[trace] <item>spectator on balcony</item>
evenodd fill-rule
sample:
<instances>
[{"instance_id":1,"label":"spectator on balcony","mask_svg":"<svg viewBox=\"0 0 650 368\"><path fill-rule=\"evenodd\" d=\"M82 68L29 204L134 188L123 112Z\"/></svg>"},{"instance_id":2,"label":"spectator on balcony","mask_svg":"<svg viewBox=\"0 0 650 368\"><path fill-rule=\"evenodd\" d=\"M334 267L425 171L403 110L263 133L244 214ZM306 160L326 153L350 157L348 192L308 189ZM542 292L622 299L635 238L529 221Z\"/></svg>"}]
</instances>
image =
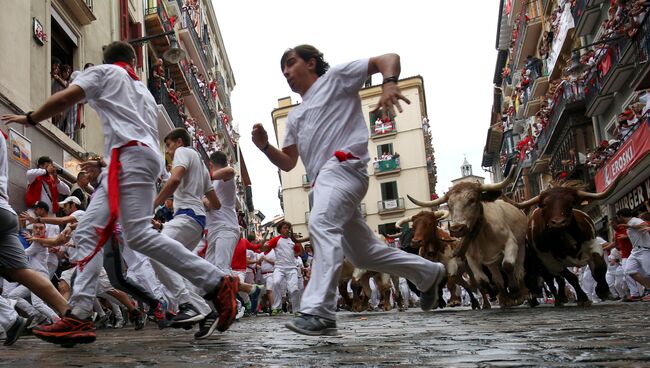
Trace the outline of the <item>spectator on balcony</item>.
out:
<instances>
[{"instance_id":1,"label":"spectator on balcony","mask_svg":"<svg viewBox=\"0 0 650 368\"><path fill-rule=\"evenodd\" d=\"M424 117L422 121L422 128L424 132L428 132L430 127L429 123L429 119L426 117Z\"/></svg>"},{"instance_id":2,"label":"spectator on balcony","mask_svg":"<svg viewBox=\"0 0 650 368\"><path fill-rule=\"evenodd\" d=\"M157 90L161 88L163 83L165 82L165 74L163 60L164 59L158 58L153 68L153 78L154 88Z\"/></svg>"},{"instance_id":3,"label":"spectator on balcony","mask_svg":"<svg viewBox=\"0 0 650 368\"><path fill-rule=\"evenodd\" d=\"M532 73L533 79L535 79L541 76L542 74L542 61L538 58L531 55L527 55L526 59L525 68L526 69L531 71Z\"/></svg>"},{"instance_id":4,"label":"spectator on balcony","mask_svg":"<svg viewBox=\"0 0 650 368\"><path fill-rule=\"evenodd\" d=\"M395 160L395 164L399 166L400 162L400 157L399 153L395 152L392 156L392 160L393 159Z\"/></svg>"}]
</instances>

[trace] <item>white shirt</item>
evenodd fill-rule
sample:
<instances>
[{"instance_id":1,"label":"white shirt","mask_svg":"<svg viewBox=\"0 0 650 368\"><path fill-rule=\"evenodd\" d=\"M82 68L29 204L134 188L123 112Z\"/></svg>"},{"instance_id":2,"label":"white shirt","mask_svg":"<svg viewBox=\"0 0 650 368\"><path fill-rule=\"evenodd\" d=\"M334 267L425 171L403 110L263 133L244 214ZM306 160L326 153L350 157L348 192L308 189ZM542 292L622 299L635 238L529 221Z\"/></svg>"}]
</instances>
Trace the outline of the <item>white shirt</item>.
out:
<instances>
[{"instance_id":1,"label":"white shirt","mask_svg":"<svg viewBox=\"0 0 650 368\"><path fill-rule=\"evenodd\" d=\"M83 210L78 210L69 215L74 218L75 218L78 223L86 212Z\"/></svg>"},{"instance_id":2,"label":"white shirt","mask_svg":"<svg viewBox=\"0 0 650 368\"><path fill-rule=\"evenodd\" d=\"M369 132L364 119L359 92L368 76L368 58L332 67L327 73L317 79L304 95L302 103L293 109L288 116L286 126L286 135L284 140L283 147L297 145L300 157L306 168L307 175L315 181L319 171L326 161L330 159L336 151L349 152L367 164L369 162L368 145Z\"/></svg>"},{"instance_id":3,"label":"white shirt","mask_svg":"<svg viewBox=\"0 0 650 368\"><path fill-rule=\"evenodd\" d=\"M6 141L0 132L0 208L4 209L14 214L15 214L9 203L8 188L8 160L7 162L8 155Z\"/></svg>"},{"instance_id":4,"label":"white shirt","mask_svg":"<svg viewBox=\"0 0 650 368\"><path fill-rule=\"evenodd\" d=\"M124 68L110 64L103 64L88 68L79 74L70 85L76 85L83 89L88 103L98 114L103 124L103 129L105 146L104 159L110 160L112 149L122 146L131 141L140 141L158 153L160 145L158 135L156 102L146 86L140 81L133 80Z\"/></svg>"},{"instance_id":5,"label":"white shirt","mask_svg":"<svg viewBox=\"0 0 650 368\"><path fill-rule=\"evenodd\" d=\"M273 272L275 267L274 264L272 264L266 261L267 259L272 262L275 262L276 258L275 257L275 250L271 250L270 252L264 255L263 254L263 259L261 263L261 271L262 273L266 273Z\"/></svg>"},{"instance_id":6,"label":"white shirt","mask_svg":"<svg viewBox=\"0 0 650 368\"><path fill-rule=\"evenodd\" d=\"M178 147L175 152L172 166L172 170L177 167L185 167L185 173L181 180L180 184L174 193L174 212L183 209L189 209L193 210L195 214L205 216L206 214L202 200L204 195L213 189L210 180L208 172L197 151L189 147Z\"/></svg>"},{"instance_id":7,"label":"white shirt","mask_svg":"<svg viewBox=\"0 0 650 368\"><path fill-rule=\"evenodd\" d=\"M632 228L628 228L627 231L629 239L632 244L633 248L633 252L638 249L643 248L650 248L650 234L641 231L637 229ZM632 217L627 223L627 225L634 226L639 225L644 223L644 221L636 217Z\"/></svg>"},{"instance_id":8,"label":"white shirt","mask_svg":"<svg viewBox=\"0 0 650 368\"><path fill-rule=\"evenodd\" d=\"M56 198L52 198L52 194L50 193L50 189L47 185L43 185L41 192L41 196L40 201L47 203L50 209L49 212L50 215L55 215L53 212L53 205L52 200L59 200ZM26 176L28 181L28 184L32 184L37 177L42 176L47 174L47 170L39 168L34 168L36 169L31 169L26 172ZM67 196L70 195L71 191L69 186L60 180L59 180L57 184L57 190L59 194Z\"/></svg>"},{"instance_id":9,"label":"white shirt","mask_svg":"<svg viewBox=\"0 0 650 368\"><path fill-rule=\"evenodd\" d=\"M37 241L33 241L29 247L25 250L25 254L29 257L29 264L30 268L43 273L49 274L48 261L49 256L48 249L41 244L41 243Z\"/></svg>"},{"instance_id":10,"label":"white shirt","mask_svg":"<svg viewBox=\"0 0 650 368\"><path fill-rule=\"evenodd\" d=\"M239 232L239 225L236 210L236 184L234 179L227 180L229 181L217 180L212 181L212 186L221 204L221 209L208 211L207 216L207 226L212 229L221 228L227 228Z\"/></svg>"},{"instance_id":11,"label":"white shirt","mask_svg":"<svg viewBox=\"0 0 650 368\"><path fill-rule=\"evenodd\" d=\"M294 251L295 244L290 238L286 238L279 236L271 240L271 243L276 242L276 244L274 248L275 252L275 256L276 260L275 265L276 268L295 268L295 249Z\"/></svg>"}]
</instances>

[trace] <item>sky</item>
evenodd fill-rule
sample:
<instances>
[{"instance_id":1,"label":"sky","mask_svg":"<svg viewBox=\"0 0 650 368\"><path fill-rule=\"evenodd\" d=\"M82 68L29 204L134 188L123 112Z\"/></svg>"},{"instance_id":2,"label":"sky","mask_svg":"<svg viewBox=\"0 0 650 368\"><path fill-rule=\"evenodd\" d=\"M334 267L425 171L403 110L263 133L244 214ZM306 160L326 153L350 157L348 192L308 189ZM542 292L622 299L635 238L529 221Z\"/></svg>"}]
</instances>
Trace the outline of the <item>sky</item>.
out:
<instances>
[{"instance_id":1,"label":"sky","mask_svg":"<svg viewBox=\"0 0 650 368\"><path fill-rule=\"evenodd\" d=\"M234 124L239 127L241 148L252 181L254 205L268 218L282 213L278 196L279 181L277 170L251 141L252 125L262 123L268 132L271 144L276 145L271 114L279 99L290 95L295 103L300 98L290 90L280 70L280 57L287 48L306 43L316 46L331 65L393 52L401 56L401 79L420 74L424 79L428 116L430 121L438 173L437 194L443 194L451 185L451 181L461 176L460 168L465 155L472 166L474 175L489 177L481 168L482 154L490 121L494 71L497 53L495 46L499 0L435 1L334 0L319 1L252 0L248 1L212 0L236 83L231 98ZM377 75L372 84L382 80Z\"/></svg>"}]
</instances>

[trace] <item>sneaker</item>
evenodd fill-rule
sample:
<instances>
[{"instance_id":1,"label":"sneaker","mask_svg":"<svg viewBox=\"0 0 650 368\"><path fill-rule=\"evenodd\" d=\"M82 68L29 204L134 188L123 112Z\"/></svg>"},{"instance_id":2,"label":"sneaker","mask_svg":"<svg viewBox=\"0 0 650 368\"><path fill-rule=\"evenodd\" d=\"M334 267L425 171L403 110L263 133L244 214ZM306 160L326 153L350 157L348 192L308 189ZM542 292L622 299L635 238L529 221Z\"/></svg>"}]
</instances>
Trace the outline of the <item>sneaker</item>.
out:
<instances>
[{"instance_id":1,"label":"sneaker","mask_svg":"<svg viewBox=\"0 0 650 368\"><path fill-rule=\"evenodd\" d=\"M76 317L69 311L63 318L52 324L48 325L42 325L34 327L32 331L35 336L49 342L69 347L79 344L93 343L96 339L95 329L92 320L88 319L83 320Z\"/></svg>"},{"instance_id":2,"label":"sneaker","mask_svg":"<svg viewBox=\"0 0 650 368\"><path fill-rule=\"evenodd\" d=\"M135 330L139 330L143 329L145 325L147 320L147 315L142 309L138 308L131 313L131 321L135 326Z\"/></svg>"},{"instance_id":3,"label":"sneaker","mask_svg":"<svg viewBox=\"0 0 650 368\"><path fill-rule=\"evenodd\" d=\"M642 297L640 296L627 296L620 301L625 302L637 302L642 300Z\"/></svg>"},{"instance_id":4,"label":"sneaker","mask_svg":"<svg viewBox=\"0 0 650 368\"><path fill-rule=\"evenodd\" d=\"M123 318L121 319L116 319L115 323L110 327L116 329L120 329L124 327L126 323L124 319Z\"/></svg>"},{"instance_id":5,"label":"sneaker","mask_svg":"<svg viewBox=\"0 0 650 368\"><path fill-rule=\"evenodd\" d=\"M240 303L242 302L237 301L237 313L235 317L235 320L238 320L245 315L246 307L245 306Z\"/></svg>"},{"instance_id":6,"label":"sneaker","mask_svg":"<svg viewBox=\"0 0 650 368\"><path fill-rule=\"evenodd\" d=\"M277 309L272 309L271 313L270 311L270 316L277 316L281 314L281 310Z\"/></svg>"},{"instance_id":7,"label":"sneaker","mask_svg":"<svg viewBox=\"0 0 650 368\"><path fill-rule=\"evenodd\" d=\"M154 321L158 322L166 319L166 314L165 312L167 308L167 303L164 301L160 301L156 307L154 308L150 308L149 312L150 318L151 316Z\"/></svg>"},{"instance_id":8,"label":"sneaker","mask_svg":"<svg viewBox=\"0 0 650 368\"><path fill-rule=\"evenodd\" d=\"M255 315L256 314L257 314L259 299L260 294L261 296L262 288L259 286L255 286L255 290L250 294L249 295L251 302L251 314Z\"/></svg>"},{"instance_id":9,"label":"sneaker","mask_svg":"<svg viewBox=\"0 0 650 368\"><path fill-rule=\"evenodd\" d=\"M179 311L175 317L171 321L171 327L183 327L183 325L192 324L196 323L200 321L206 317L201 313L190 303L184 303L179 306Z\"/></svg>"},{"instance_id":10,"label":"sneaker","mask_svg":"<svg viewBox=\"0 0 650 368\"><path fill-rule=\"evenodd\" d=\"M97 318L94 323L97 329L104 328L105 328L112 314L112 311L106 311L104 315Z\"/></svg>"},{"instance_id":11,"label":"sneaker","mask_svg":"<svg viewBox=\"0 0 650 368\"><path fill-rule=\"evenodd\" d=\"M338 332L335 320L328 319L312 315L304 314L300 314L291 321L285 324L285 327L297 333L312 336L337 336Z\"/></svg>"},{"instance_id":12,"label":"sneaker","mask_svg":"<svg viewBox=\"0 0 650 368\"><path fill-rule=\"evenodd\" d=\"M5 339L4 346L9 346L14 344L19 338L19 337L23 335L28 325L32 322L32 318L25 318L18 316L13 325L5 332L6 337Z\"/></svg>"},{"instance_id":13,"label":"sneaker","mask_svg":"<svg viewBox=\"0 0 650 368\"><path fill-rule=\"evenodd\" d=\"M423 311L428 311L434 308L438 307L440 298L442 297L442 291L447 281L447 273L445 268L441 263L436 263L435 266L436 268L434 276L434 281L432 285L428 290L421 293L420 298L420 306Z\"/></svg>"},{"instance_id":14,"label":"sneaker","mask_svg":"<svg viewBox=\"0 0 650 368\"><path fill-rule=\"evenodd\" d=\"M235 319L237 312L237 305L235 296L238 292L239 285L235 278L231 276L224 276L219 283L213 292L206 297L208 299L212 301L217 311L219 318L217 324L217 331L224 332L228 329Z\"/></svg>"},{"instance_id":15,"label":"sneaker","mask_svg":"<svg viewBox=\"0 0 650 368\"><path fill-rule=\"evenodd\" d=\"M204 339L212 335L217 326L218 316L216 312L211 312L201 321L199 323L199 330L194 334L195 339Z\"/></svg>"}]
</instances>

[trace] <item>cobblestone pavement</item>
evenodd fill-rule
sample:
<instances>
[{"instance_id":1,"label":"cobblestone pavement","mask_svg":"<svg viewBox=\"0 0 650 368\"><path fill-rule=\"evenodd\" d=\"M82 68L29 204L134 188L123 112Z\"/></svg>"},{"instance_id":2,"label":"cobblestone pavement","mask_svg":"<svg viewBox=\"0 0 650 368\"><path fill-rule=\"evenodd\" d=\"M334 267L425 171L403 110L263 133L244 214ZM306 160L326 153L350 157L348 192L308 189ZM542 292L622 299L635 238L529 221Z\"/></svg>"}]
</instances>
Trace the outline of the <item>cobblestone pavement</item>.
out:
<instances>
[{"instance_id":1,"label":"cobblestone pavement","mask_svg":"<svg viewBox=\"0 0 650 368\"><path fill-rule=\"evenodd\" d=\"M226 334L216 334L207 340L194 341L190 332L169 329L161 331L151 324L142 331L135 331L130 328L118 330L99 330L97 343L67 349L45 343L33 337L21 338L14 347L0 347L0 365L16 367L83 366L157 366L176 367L192 365L201 366L392 366L444 366L467 367L496 366L592 366L625 367L650 366L650 303L632 303L606 302L588 308L543 306L533 309L523 307L507 310L496 309L481 311L453 308L427 313L414 309L401 313L396 311L359 314L341 313L338 320L341 337L306 337L295 334L282 327L290 316L248 318L235 324Z\"/></svg>"}]
</instances>

